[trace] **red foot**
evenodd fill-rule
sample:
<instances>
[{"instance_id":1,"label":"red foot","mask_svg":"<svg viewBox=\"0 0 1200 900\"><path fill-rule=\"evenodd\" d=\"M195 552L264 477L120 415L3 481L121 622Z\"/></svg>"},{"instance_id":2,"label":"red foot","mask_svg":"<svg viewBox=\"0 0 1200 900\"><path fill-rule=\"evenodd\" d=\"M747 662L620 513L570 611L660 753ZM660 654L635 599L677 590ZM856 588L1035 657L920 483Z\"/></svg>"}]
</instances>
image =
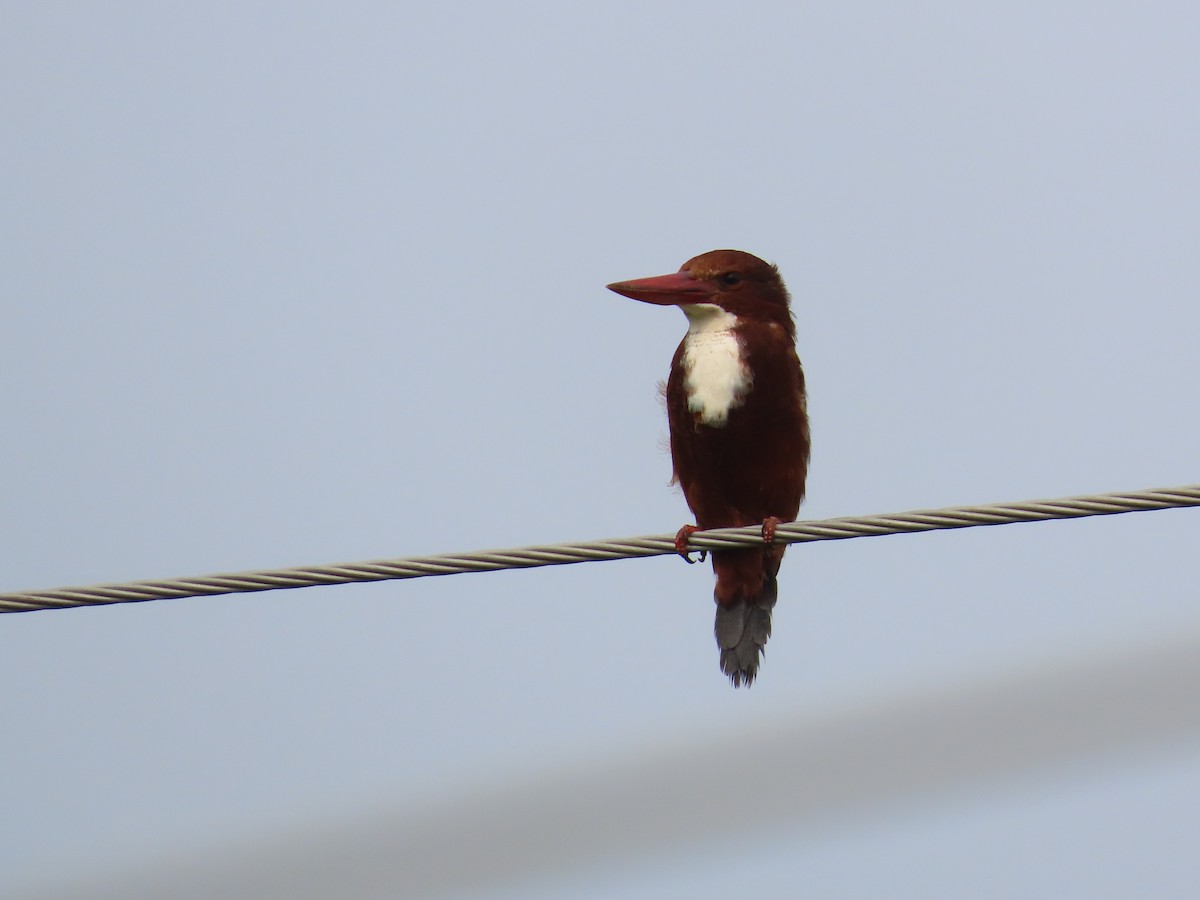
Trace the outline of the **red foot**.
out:
<instances>
[{"instance_id":1,"label":"red foot","mask_svg":"<svg viewBox=\"0 0 1200 900\"><path fill-rule=\"evenodd\" d=\"M696 561L690 558L688 545L690 536L694 533L700 530L697 526L688 524L681 527L677 533L675 540L675 550L688 564L692 564ZM707 550L700 550L700 561L704 561L707 555Z\"/></svg>"},{"instance_id":2,"label":"red foot","mask_svg":"<svg viewBox=\"0 0 1200 900\"><path fill-rule=\"evenodd\" d=\"M773 516L769 516L762 522L762 536L765 543L772 545L775 541L777 527L781 522L780 518Z\"/></svg>"}]
</instances>

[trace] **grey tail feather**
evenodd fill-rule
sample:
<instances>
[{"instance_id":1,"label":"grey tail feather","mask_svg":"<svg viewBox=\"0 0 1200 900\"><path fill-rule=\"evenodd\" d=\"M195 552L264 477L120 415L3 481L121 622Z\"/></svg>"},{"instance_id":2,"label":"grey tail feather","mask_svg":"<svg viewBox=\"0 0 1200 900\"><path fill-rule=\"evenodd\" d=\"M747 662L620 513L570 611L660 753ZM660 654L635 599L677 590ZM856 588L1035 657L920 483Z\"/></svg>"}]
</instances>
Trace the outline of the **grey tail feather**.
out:
<instances>
[{"instance_id":1,"label":"grey tail feather","mask_svg":"<svg viewBox=\"0 0 1200 900\"><path fill-rule=\"evenodd\" d=\"M777 577L767 574L762 590L756 597L740 600L733 606L716 605L715 634L720 651L721 670L729 677L734 687L750 686L755 679L760 661L771 633L771 615L778 596Z\"/></svg>"}]
</instances>

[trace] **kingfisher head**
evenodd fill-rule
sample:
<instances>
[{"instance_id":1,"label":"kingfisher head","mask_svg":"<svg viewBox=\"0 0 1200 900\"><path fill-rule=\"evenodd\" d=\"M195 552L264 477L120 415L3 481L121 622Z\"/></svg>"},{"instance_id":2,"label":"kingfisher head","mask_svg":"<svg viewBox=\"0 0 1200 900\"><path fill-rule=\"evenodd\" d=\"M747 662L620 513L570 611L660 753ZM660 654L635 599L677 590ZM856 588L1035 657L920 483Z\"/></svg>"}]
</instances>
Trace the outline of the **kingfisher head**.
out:
<instances>
[{"instance_id":1,"label":"kingfisher head","mask_svg":"<svg viewBox=\"0 0 1200 900\"><path fill-rule=\"evenodd\" d=\"M679 306L693 322L723 310L739 319L755 319L781 324L791 336L794 332L788 293L776 266L746 252L734 250L714 250L689 259L677 273L609 284L608 288L624 296L648 303Z\"/></svg>"}]
</instances>

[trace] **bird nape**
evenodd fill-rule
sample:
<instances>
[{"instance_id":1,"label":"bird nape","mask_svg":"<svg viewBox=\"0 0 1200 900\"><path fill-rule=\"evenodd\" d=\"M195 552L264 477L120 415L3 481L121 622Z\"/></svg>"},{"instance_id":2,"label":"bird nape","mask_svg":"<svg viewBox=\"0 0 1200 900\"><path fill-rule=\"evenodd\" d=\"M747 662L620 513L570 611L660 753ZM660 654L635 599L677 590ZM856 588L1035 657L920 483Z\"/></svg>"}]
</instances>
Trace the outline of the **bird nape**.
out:
<instances>
[{"instance_id":1,"label":"bird nape","mask_svg":"<svg viewBox=\"0 0 1200 900\"><path fill-rule=\"evenodd\" d=\"M736 687L753 683L771 628L771 613L778 595L777 574L786 547L773 544L776 524L795 520L804 495L810 447L804 374L795 349L795 330L788 293L776 267L746 252L716 249L687 261L677 273L610 284L608 288L626 297L653 304L678 306L688 319L688 330L673 356L666 392L673 471L697 523L680 528L675 547L686 559L688 536L696 530L762 524L764 546L711 552L715 575L716 633L722 669Z\"/></svg>"}]
</instances>

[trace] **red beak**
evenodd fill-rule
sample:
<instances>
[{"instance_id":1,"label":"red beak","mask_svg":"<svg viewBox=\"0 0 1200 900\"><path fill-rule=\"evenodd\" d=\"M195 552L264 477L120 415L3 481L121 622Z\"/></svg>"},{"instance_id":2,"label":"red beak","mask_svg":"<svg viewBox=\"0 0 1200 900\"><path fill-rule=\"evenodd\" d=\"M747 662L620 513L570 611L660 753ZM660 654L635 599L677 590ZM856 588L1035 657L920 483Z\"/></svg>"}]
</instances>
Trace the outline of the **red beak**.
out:
<instances>
[{"instance_id":1,"label":"red beak","mask_svg":"<svg viewBox=\"0 0 1200 900\"><path fill-rule=\"evenodd\" d=\"M716 286L710 282L697 280L687 272L682 270L673 274L609 284L608 289L627 297L644 302L660 305L684 305L705 303L710 302L711 296L717 292Z\"/></svg>"}]
</instances>

